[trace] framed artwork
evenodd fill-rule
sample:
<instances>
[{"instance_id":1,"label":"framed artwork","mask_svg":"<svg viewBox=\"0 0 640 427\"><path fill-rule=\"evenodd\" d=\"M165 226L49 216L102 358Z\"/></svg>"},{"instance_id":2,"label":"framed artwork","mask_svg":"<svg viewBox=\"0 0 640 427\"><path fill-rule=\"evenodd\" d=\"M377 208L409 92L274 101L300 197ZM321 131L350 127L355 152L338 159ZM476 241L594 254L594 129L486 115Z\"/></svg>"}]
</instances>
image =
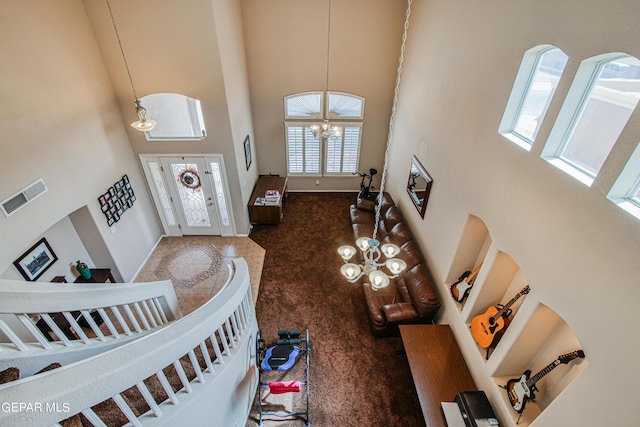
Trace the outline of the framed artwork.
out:
<instances>
[{"instance_id":1,"label":"framed artwork","mask_svg":"<svg viewBox=\"0 0 640 427\"><path fill-rule=\"evenodd\" d=\"M410 171L407 187L407 191L414 205L422 218L424 218L425 212L431 189L433 181L432 177L427 172L416 156L413 156Z\"/></svg>"},{"instance_id":2,"label":"framed artwork","mask_svg":"<svg viewBox=\"0 0 640 427\"><path fill-rule=\"evenodd\" d=\"M125 175L103 194L98 197L98 201L101 209L106 218L108 226L114 225L121 217L125 211L133 206L133 203L136 199L131 184L127 175Z\"/></svg>"},{"instance_id":3,"label":"framed artwork","mask_svg":"<svg viewBox=\"0 0 640 427\"><path fill-rule=\"evenodd\" d=\"M44 237L31 247L16 260L15 260L13 264L27 281L35 281L48 269L57 261L57 257Z\"/></svg>"},{"instance_id":4,"label":"framed artwork","mask_svg":"<svg viewBox=\"0 0 640 427\"><path fill-rule=\"evenodd\" d=\"M252 162L251 150L250 143L250 139L249 135L247 135L244 141L244 147L246 166L246 167L248 171Z\"/></svg>"}]
</instances>

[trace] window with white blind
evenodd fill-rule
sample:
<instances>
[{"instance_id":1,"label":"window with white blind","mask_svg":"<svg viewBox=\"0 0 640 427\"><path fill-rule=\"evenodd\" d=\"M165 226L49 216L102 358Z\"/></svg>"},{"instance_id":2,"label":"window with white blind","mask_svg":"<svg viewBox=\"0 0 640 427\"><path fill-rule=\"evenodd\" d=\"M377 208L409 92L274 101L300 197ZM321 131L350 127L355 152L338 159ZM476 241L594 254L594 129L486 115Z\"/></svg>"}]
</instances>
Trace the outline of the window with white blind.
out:
<instances>
[{"instance_id":1,"label":"window with white blind","mask_svg":"<svg viewBox=\"0 0 640 427\"><path fill-rule=\"evenodd\" d=\"M343 131L341 137L328 139L326 146L326 153L325 170L326 174L352 174L357 171L360 145L361 124L356 125L347 125L343 126Z\"/></svg>"},{"instance_id":2,"label":"window with white blind","mask_svg":"<svg viewBox=\"0 0 640 427\"><path fill-rule=\"evenodd\" d=\"M309 125L286 123L287 147L287 167L289 175L320 175L320 143L319 138L314 137Z\"/></svg>"},{"instance_id":3,"label":"window with white blind","mask_svg":"<svg viewBox=\"0 0 640 427\"><path fill-rule=\"evenodd\" d=\"M351 94L339 92L304 92L285 97L284 102L286 123L285 121L287 167L288 175L308 176L339 175L351 176L358 168L364 110L364 98ZM330 118L331 132L323 137L312 131L313 126L318 127ZM338 117L340 122L332 121ZM334 133L336 127L339 131Z\"/></svg>"}]
</instances>

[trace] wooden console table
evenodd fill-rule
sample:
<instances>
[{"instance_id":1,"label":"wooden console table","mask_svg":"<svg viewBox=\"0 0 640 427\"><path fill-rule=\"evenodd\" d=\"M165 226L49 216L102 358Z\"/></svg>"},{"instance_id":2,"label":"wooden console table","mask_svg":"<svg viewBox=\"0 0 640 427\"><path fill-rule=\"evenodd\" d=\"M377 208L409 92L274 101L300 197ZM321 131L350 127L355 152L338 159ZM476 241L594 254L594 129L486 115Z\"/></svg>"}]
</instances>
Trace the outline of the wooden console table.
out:
<instances>
[{"instance_id":1,"label":"wooden console table","mask_svg":"<svg viewBox=\"0 0 640 427\"><path fill-rule=\"evenodd\" d=\"M116 281L112 274L110 269L106 268L90 268L91 274L91 278L86 279L82 276L78 276L74 281L74 283L106 283L108 279L111 283L115 283Z\"/></svg>"},{"instance_id":2,"label":"wooden console table","mask_svg":"<svg viewBox=\"0 0 640 427\"><path fill-rule=\"evenodd\" d=\"M459 348L449 325L403 325L399 326L405 350L424 417L427 427L447 427L446 420L440 402L453 402L457 394L464 391L476 391L477 388Z\"/></svg>"},{"instance_id":3,"label":"wooden console table","mask_svg":"<svg viewBox=\"0 0 640 427\"><path fill-rule=\"evenodd\" d=\"M283 206L287 183L287 177L282 178L278 176L265 175L259 177L248 204L250 219L251 223L264 224L279 224L283 216ZM255 205L256 199L265 197L266 190L278 190L280 197L278 205Z\"/></svg>"}]
</instances>

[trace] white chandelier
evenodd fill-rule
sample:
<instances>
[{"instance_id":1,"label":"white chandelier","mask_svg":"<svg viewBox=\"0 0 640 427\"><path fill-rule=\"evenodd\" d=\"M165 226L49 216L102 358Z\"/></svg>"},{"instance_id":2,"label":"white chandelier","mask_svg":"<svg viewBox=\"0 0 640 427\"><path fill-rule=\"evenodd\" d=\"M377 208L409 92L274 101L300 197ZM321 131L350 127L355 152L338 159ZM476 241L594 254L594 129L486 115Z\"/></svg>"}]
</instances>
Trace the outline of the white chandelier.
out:
<instances>
[{"instance_id":1,"label":"white chandelier","mask_svg":"<svg viewBox=\"0 0 640 427\"><path fill-rule=\"evenodd\" d=\"M311 125L310 128L314 137L324 140L340 138L342 134L342 128L331 124L328 119L324 119L322 124L318 125ZM326 108L328 109L328 103L326 103L326 99L328 98L329 78L330 51L331 17L331 0L329 0L328 21L327 46L326 73L325 102Z\"/></svg>"},{"instance_id":2,"label":"white chandelier","mask_svg":"<svg viewBox=\"0 0 640 427\"><path fill-rule=\"evenodd\" d=\"M362 237L356 240L356 246L361 250L364 261L363 266L348 262L356 253L356 249L351 246L343 245L337 250L345 262L340 271L350 283L354 283L366 274L373 289L375 290L388 286L391 279L397 277L406 267L406 263L401 259L394 257L401 251L396 244L386 243L381 246L379 241L374 237L372 238ZM378 263L383 253L387 261ZM386 267L387 271L391 273L390 275L383 271L381 267Z\"/></svg>"},{"instance_id":3,"label":"white chandelier","mask_svg":"<svg viewBox=\"0 0 640 427\"><path fill-rule=\"evenodd\" d=\"M321 137L322 139L339 138L342 134L342 128L331 124L326 118L321 125L311 125L310 128L315 138Z\"/></svg>"},{"instance_id":4,"label":"white chandelier","mask_svg":"<svg viewBox=\"0 0 640 427\"><path fill-rule=\"evenodd\" d=\"M356 240L356 245L362 254L363 261L361 265L349 262L358 251L353 247L348 245L339 246L338 252L343 259L345 264L341 267L340 272L351 283L356 283L364 274L368 276L369 282L375 291L389 285L391 279L395 278L406 269L406 264L402 259L396 258L400 251L397 245L390 243L380 244L376 237L380 218L380 212L387 169L388 159L392 139L394 122L405 48L412 0L408 0L399 64L398 68L388 135L380 187L376 202L374 228L372 237L361 237ZM387 260L383 262L379 262L383 254Z\"/></svg>"},{"instance_id":5,"label":"white chandelier","mask_svg":"<svg viewBox=\"0 0 640 427\"><path fill-rule=\"evenodd\" d=\"M147 111L141 104L141 102L137 96L127 61L124 52L118 31L109 0L106 0L106 2L109 12L114 30L118 43L123 60L128 76L135 100L134 103L136 112L138 116L138 120L131 123L131 127L139 131L144 132L152 130L157 124L156 120L147 119L146 116Z\"/></svg>"}]
</instances>

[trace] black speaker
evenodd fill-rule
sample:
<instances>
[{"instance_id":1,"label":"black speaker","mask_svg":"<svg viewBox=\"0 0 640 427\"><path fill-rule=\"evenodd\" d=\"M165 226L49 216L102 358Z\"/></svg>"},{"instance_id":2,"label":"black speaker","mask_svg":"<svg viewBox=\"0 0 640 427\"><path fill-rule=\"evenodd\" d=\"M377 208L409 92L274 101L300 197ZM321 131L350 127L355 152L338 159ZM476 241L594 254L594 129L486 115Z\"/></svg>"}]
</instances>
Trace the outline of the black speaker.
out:
<instances>
[{"instance_id":1,"label":"black speaker","mask_svg":"<svg viewBox=\"0 0 640 427\"><path fill-rule=\"evenodd\" d=\"M468 392L462 392L456 395L455 400L459 407L466 426L471 427L489 426L494 427L500 426L497 418L484 391L470 391Z\"/></svg>"}]
</instances>

